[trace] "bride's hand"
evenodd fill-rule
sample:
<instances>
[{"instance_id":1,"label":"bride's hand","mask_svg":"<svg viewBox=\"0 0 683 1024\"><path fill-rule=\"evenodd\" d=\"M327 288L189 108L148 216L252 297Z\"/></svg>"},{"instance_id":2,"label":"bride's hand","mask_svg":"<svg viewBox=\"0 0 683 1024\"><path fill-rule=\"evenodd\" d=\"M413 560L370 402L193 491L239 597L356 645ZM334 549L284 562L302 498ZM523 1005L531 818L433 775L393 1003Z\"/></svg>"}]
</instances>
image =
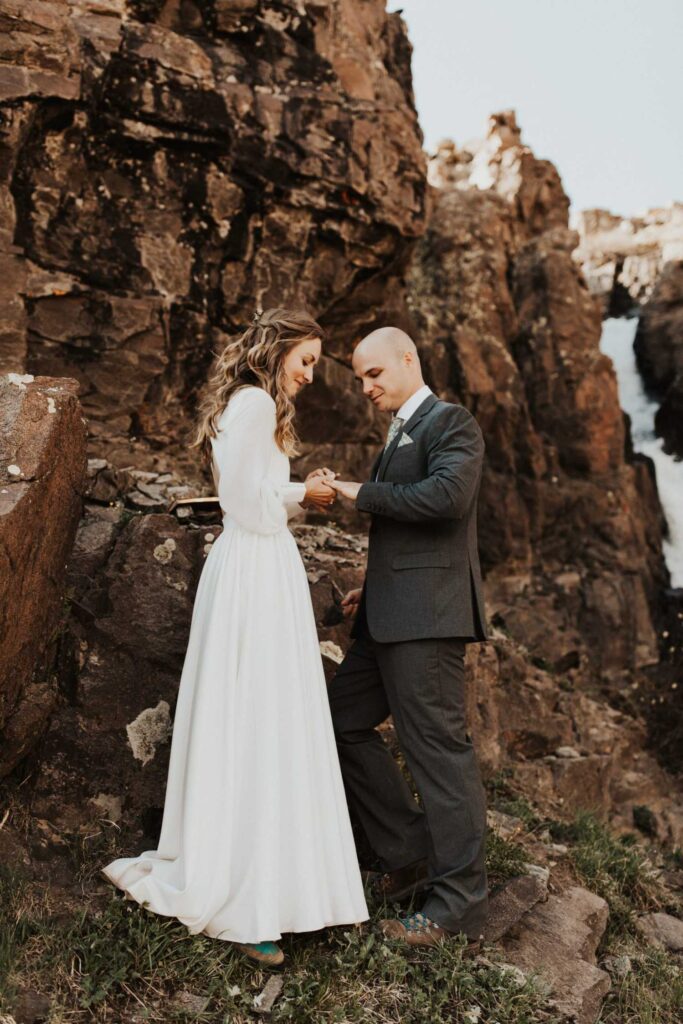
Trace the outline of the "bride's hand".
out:
<instances>
[{"instance_id":1,"label":"bride's hand","mask_svg":"<svg viewBox=\"0 0 683 1024\"><path fill-rule=\"evenodd\" d=\"M336 499L336 493L326 481L327 479L318 474L312 474L305 480L306 488L306 492L302 503L305 508L314 508L320 511L324 511L333 505Z\"/></svg>"}]
</instances>

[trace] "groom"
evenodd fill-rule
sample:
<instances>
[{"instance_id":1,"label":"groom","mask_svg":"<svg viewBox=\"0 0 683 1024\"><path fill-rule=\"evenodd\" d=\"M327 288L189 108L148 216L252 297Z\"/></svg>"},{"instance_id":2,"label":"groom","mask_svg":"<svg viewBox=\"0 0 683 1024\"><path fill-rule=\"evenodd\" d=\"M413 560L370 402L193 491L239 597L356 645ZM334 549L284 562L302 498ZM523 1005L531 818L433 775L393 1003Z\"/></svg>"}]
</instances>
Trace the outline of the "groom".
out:
<instances>
[{"instance_id":1,"label":"groom","mask_svg":"<svg viewBox=\"0 0 683 1024\"><path fill-rule=\"evenodd\" d=\"M330 701L342 770L349 800L384 868L383 893L390 901L424 889L428 895L420 913L381 923L386 935L413 945L433 945L457 932L476 943L487 916L487 882L485 865L486 801L465 717L464 660L466 642L487 640L477 545L476 508L485 446L476 420L463 406L440 401L424 383L416 347L405 332L388 326L369 334L354 350L353 369L367 397L379 409L394 413L385 446L365 484L330 480L337 492L371 515L367 571L363 589L350 592L343 601L345 614L355 614L351 646L330 687ZM419 805L376 728L392 714L398 741L420 797Z\"/></svg>"}]
</instances>

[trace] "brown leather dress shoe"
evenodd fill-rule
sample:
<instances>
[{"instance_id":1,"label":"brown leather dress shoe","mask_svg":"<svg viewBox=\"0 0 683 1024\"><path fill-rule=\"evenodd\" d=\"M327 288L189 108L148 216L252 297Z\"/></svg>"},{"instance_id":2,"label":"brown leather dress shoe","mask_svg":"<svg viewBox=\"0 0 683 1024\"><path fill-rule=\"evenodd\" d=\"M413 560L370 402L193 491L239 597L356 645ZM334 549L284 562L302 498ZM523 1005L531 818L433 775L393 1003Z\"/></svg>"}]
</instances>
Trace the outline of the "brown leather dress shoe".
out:
<instances>
[{"instance_id":1,"label":"brown leather dress shoe","mask_svg":"<svg viewBox=\"0 0 683 1024\"><path fill-rule=\"evenodd\" d=\"M426 859L378 876L374 881L373 887L375 895L390 902L403 900L422 892L426 888L428 879Z\"/></svg>"},{"instance_id":2,"label":"brown leather dress shoe","mask_svg":"<svg viewBox=\"0 0 683 1024\"><path fill-rule=\"evenodd\" d=\"M455 938L462 933L449 931L443 928L422 913L418 912L406 918L380 921L380 927L384 935L388 938L401 941L411 946L437 946L445 941ZM463 956L474 956L479 952L481 944L478 940L469 940L463 952Z\"/></svg>"}]
</instances>

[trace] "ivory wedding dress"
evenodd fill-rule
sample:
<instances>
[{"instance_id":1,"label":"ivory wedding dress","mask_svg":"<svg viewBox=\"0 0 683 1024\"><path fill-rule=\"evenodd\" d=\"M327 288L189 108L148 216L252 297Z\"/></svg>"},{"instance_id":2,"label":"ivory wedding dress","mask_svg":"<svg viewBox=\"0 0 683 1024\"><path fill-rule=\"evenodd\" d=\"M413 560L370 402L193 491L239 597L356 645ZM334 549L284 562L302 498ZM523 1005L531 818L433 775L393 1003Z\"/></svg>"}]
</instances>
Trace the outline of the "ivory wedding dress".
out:
<instances>
[{"instance_id":1,"label":"ivory wedding dress","mask_svg":"<svg viewBox=\"0 0 683 1024\"><path fill-rule=\"evenodd\" d=\"M201 932L220 939L253 943L280 938L281 933L311 931L327 926L360 922L368 917L335 744L306 572L287 522L305 495L305 484L289 483L289 460L275 442L275 402L264 390L249 386L233 395L218 421L218 437L212 440L214 473L225 527L207 555L198 586L176 708L162 827L158 849L111 862L102 873L130 897L159 914L177 917L193 933Z\"/></svg>"}]
</instances>

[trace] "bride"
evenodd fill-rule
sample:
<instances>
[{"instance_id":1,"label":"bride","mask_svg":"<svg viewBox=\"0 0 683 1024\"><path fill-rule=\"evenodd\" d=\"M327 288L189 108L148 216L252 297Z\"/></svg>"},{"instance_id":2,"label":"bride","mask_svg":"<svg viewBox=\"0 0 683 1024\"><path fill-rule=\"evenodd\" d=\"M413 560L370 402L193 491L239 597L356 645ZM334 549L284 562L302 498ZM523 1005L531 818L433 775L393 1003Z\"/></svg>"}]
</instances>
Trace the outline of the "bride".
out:
<instances>
[{"instance_id":1,"label":"bride","mask_svg":"<svg viewBox=\"0 0 683 1024\"><path fill-rule=\"evenodd\" d=\"M198 586L176 708L162 826L158 849L108 863L102 873L131 898L158 914L176 917L191 931L234 942L253 960L279 965L285 957L276 942L284 932L301 932L368 919L336 749L306 572L287 522L303 507L325 508L335 497L325 480L331 471L318 470L301 483L289 483L289 457L296 452L293 399L311 380L321 353L322 329L308 314L274 308L256 315L251 326L218 357L202 409L194 444L209 456L223 516L223 530L207 556Z\"/></svg>"}]
</instances>

